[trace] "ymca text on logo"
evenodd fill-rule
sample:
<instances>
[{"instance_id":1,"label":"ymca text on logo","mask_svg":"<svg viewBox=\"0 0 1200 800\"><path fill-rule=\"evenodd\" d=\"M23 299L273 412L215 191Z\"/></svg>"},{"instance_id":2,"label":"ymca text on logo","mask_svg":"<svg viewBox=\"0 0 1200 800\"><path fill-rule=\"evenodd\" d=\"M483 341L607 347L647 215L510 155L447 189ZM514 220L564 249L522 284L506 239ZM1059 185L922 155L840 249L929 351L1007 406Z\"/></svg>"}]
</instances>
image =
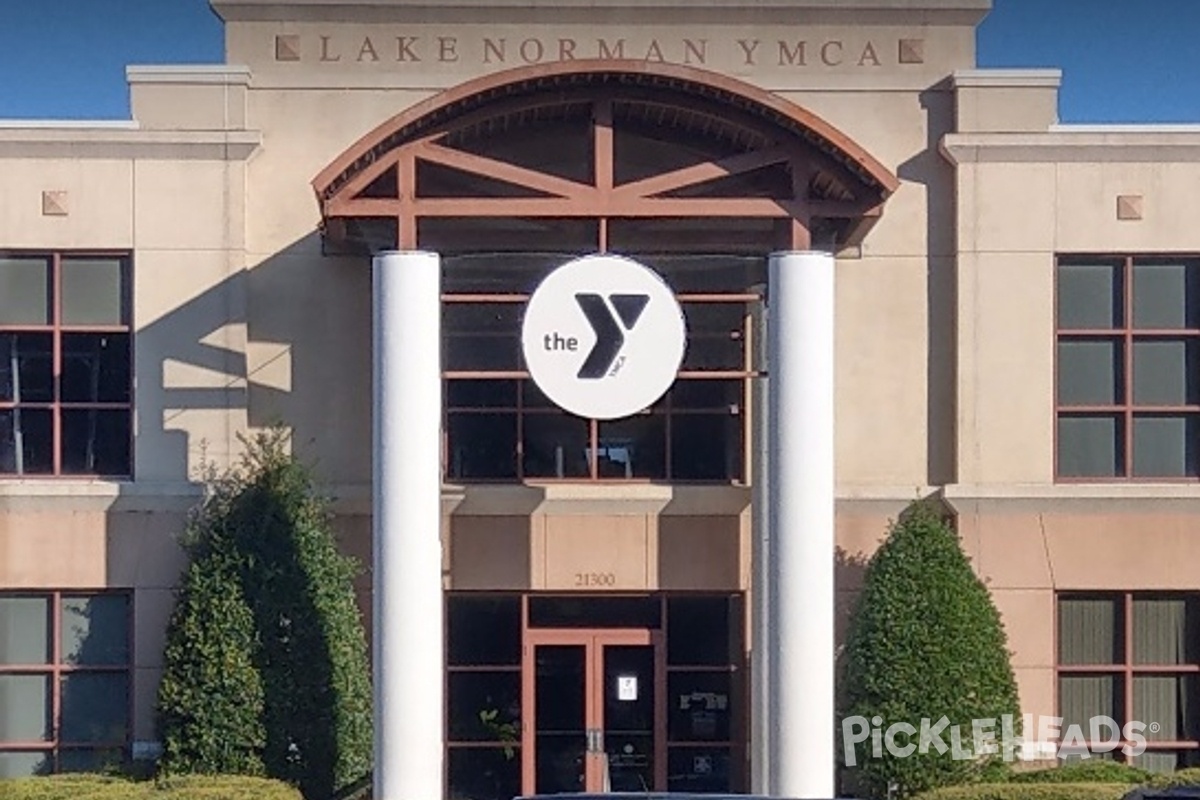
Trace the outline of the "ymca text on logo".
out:
<instances>
[{"instance_id":1,"label":"ymca text on logo","mask_svg":"<svg viewBox=\"0 0 1200 800\"><path fill-rule=\"evenodd\" d=\"M1086 732L1081 724L1073 723L1064 729L1062 717L1038 717L1028 714L1020 719L1025 736L1018 735L1014 715L1004 715L999 719L977 719L966 725L951 725L947 716L937 720L923 719L918 726L908 722L895 722L885 726L882 717L851 716L842 720L842 736L846 766L855 766L860 753L866 755L867 749L858 747L870 740L870 757L882 759L885 749L891 757L902 758L934 752L940 755L949 753L954 760L973 760L982 756L1001 754L1006 762L1018 758L1041 757L1045 747L1060 759L1070 756L1085 758L1119 749L1127 756L1141 755L1146 749L1145 730L1156 734L1160 728L1158 723L1129 722L1122 726L1109 716L1099 716L1089 719Z\"/></svg>"}]
</instances>

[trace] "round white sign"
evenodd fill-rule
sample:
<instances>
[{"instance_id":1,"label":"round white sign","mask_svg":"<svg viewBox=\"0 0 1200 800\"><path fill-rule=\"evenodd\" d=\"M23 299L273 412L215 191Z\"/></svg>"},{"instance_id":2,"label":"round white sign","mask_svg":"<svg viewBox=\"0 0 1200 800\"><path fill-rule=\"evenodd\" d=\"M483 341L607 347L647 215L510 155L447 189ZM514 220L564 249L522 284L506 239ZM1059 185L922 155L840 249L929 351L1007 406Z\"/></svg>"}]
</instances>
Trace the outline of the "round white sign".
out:
<instances>
[{"instance_id":1,"label":"round white sign","mask_svg":"<svg viewBox=\"0 0 1200 800\"><path fill-rule=\"evenodd\" d=\"M686 345L686 327L683 312L670 288L657 273L631 259L610 255L592 255L573 260L552 271L535 290L525 310L522 335L523 355L534 382L549 399L564 410L583 417L609 420L630 416L652 405L670 389L682 362Z\"/></svg>"}]
</instances>

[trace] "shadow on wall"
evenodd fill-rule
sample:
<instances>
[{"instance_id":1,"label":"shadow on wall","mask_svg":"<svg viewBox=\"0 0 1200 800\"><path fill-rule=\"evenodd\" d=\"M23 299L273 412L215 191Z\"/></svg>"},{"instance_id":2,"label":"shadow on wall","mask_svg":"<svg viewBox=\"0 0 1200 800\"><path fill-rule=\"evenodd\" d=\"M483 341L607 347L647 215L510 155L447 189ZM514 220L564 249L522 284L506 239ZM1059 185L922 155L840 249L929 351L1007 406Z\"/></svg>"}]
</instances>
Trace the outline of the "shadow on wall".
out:
<instances>
[{"instance_id":1,"label":"shadow on wall","mask_svg":"<svg viewBox=\"0 0 1200 800\"><path fill-rule=\"evenodd\" d=\"M946 80L918 94L921 107L926 113L927 142L924 151L899 166L897 173L902 180L923 185L926 193L927 243L927 483L937 486L956 481L956 296L957 213L955 200L956 186L954 167L940 155L939 146L942 137L954 129L954 94Z\"/></svg>"},{"instance_id":2,"label":"shadow on wall","mask_svg":"<svg viewBox=\"0 0 1200 800\"><path fill-rule=\"evenodd\" d=\"M208 461L219 469L242 455L237 434L247 425L262 428L281 421L292 427L295 452L304 462L315 465L319 485L370 483L370 264L367 258L322 257L318 233L313 232L249 268L237 271L137 329L134 356L137 385L135 458L136 482L118 484L119 497L94 509L103 522L86 522L87 515L71 515L80 529L103 524L103 576L93 585L137 590L128 628L137 631L138 653L128 655L137 680L112 697L133 695L132 740L153 739L153 711L164 633L174 602L173 590L187 561L178 539L189 512L202 498L201 466ZM81 721L97 717L85 703L103 699L84 676L63 689L81 709ZM237 343L241 329L247 330L245 352ZM359 587L370 585L366 574ZM230 332L234 345L224 344Z\"/></svg>"},{"instance_id":3,"label":"shadow on wall","mask_svg":"<svg viewBox=\"0 0 1200 800\"><path fill-rule=\"evenodd\" d=\"M206 459L220 466L240 455L237 435L243 423L262 428L281 421L292 427L298 456L316 465L321 479L339 483L367 482L370 475L370 259L321 256L319 234L314 231L281 251L203 291L137 331L135 366L138 385L136 466L139 480L176 482L196 480L195 466ZM214 343L226 328L246 327L246 353Z\"/></svg>"},{"instance_id":4,"label":"shadow on wall","mask_svg":"<svg viewBox=\"0 0 1200 800\"><path fill-rule=\"evenodd\" d=\"M132 659L128 631L128 597L111 595L101 597L65 596L61 606L52 611L61 619L61 660L74 669L61 678L58 740L89 744L88 748L63 750L59 758L61 771L91 771L125 766L126 723L130 688L127 672L103 669L124 666ZM55 772L54 755L30 753L28 763L18 765L18 771L25 774L46 775ZM42 681L37 675L23 680Z\"/></svg>"}]
</instances>

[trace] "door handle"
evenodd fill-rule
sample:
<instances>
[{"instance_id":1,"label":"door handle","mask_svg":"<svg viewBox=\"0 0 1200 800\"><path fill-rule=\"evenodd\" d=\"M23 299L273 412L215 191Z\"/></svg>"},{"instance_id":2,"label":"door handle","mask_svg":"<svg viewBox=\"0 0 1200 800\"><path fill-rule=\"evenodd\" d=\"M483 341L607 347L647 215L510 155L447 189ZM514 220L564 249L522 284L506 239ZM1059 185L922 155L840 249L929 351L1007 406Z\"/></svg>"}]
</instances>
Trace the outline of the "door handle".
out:
<instances>
[{"instance_id":1,"label":"door handle","mask_svg":"<svg viewBox=\"0 0 1200 800\"><path fill-rule=\"evenodd\" d=\"M601 729L592 728L586 730L586 742L587 752L592 753L604 753L603 733Z\"/></svg>"}]
</instances>

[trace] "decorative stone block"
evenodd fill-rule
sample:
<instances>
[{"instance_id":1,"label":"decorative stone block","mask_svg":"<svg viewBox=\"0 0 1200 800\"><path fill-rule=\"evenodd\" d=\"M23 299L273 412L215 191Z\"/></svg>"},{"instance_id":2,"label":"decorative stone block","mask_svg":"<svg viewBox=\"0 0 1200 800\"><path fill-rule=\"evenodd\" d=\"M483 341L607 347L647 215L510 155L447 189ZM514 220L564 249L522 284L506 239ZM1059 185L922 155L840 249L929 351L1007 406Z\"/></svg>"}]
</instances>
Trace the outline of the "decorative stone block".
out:
<instances>
[{"instance_id":1,"label":"decorative stone block","mask_svg":"<svg viewBox=\"0 0 1200 800\"><path fill-rule=\"evenodd\" d=\"M1119 195L1117 198L1117 216L1118 220L1143 220L1143 195Z\"/></svg>"},{"instance_id":2,"label":"decorative stone block","mask_svg":"<svg viewBox=\"0 0 1200 800\"><path fill-rule=\"evenodd\" d=\"M275 60L283 62L294 62L300 60L300 36L295 34L284 34L275 36Z\"/></svg>"},{"instance_id":3,"label":"decorative stone block","mask_svg":"<svg viewBox=\"0 0 1200 800\"><path fill-rule=\"evenodd\" d=\"M42 216L68 216L68 211L67 203L68 197L68 193L64 190L47 190L42 192Z\"/></svg>"},{"instance_id":4,"label":"decorative stone block","mask_svg":"<svg viewBox=\"0 0 1200 800\"><path fill-rule=\"evenodd\" d=\"M924 55L924 46L925 44L923 39L901 39L899 42L899 63L904 64L923 64L925 60Z\"/></svg>"}]
</instances>

